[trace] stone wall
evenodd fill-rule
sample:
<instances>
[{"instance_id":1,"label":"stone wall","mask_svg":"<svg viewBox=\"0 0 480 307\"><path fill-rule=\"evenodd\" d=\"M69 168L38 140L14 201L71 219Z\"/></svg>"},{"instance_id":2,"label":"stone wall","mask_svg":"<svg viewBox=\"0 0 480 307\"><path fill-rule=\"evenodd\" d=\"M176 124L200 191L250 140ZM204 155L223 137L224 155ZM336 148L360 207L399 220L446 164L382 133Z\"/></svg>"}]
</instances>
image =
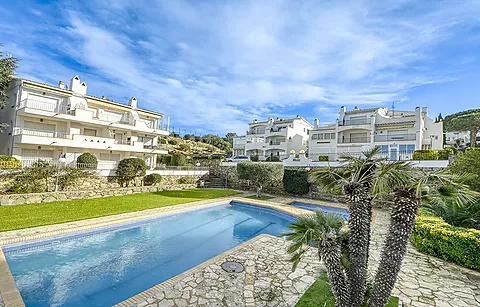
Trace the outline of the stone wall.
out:
<instances>
[{"instance_id":1,"label":"stone wall","mask_svg":"<svg viewBox=\"0 0 480 307\"><path fill-rule=\"evenodd\" d=\"M111 196L120 196L132 194L161 191L170 190L177 190L195 188L197 184L171 184L167 185L163 184L156 186L136 186L120 188L121 187L106 189L93 189L81 191L82 190L64 191L55 193L53 192L23 194L14 194L0 195L0 206L27 204L51 202L57 201L78 199L95 198Z\"/></svg>"}]
</instances>

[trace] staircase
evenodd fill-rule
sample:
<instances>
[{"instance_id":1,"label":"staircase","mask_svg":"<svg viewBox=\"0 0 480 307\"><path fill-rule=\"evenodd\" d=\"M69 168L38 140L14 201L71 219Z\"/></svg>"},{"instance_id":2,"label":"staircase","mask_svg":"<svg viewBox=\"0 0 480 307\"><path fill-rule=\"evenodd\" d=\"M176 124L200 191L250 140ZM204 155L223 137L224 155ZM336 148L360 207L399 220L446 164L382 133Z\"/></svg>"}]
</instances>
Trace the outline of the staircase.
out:
<instances>
[{"instance_id":1,"label":"staircase","mask_svg":"<svg viewBox=\"0 0 480 307\"><path fill-rule=\"evenodd\" d=\"M209 174L209 175L204 178L202 178L205 182L205 183L204 187L207 188L218 189L222 189L227 188L226 182L225 178L221 177L218 175Z\"/></svg>"}]
</instances>

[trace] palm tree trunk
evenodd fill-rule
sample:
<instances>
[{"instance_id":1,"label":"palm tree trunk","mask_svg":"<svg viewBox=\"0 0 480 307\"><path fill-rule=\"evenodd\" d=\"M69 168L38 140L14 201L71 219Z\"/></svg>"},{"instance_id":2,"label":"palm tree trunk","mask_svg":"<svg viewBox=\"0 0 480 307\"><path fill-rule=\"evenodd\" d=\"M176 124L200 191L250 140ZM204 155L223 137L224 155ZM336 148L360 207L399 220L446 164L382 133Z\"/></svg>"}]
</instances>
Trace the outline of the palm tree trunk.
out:
<instances>
[{"instance_id":1,"label":"palm tree trunk","mask_svg":"<svg viewBox=\"0 0 480 307\"><path fill-rule=\"evenodd\" d=\"M409 238L413 230L415 223L415 219L420 203L416 195L414 190L404 188L395 190L395 204L391 214L391 220L389 230L382 253L380 263L375 278L373 288L372 295L368 303L368 307L384 307L388 301L396 281L406 251Z\"/></svg>"},{"instance_id":2,"label":"palm tree trunk","mask_svg":"<svg viewBox=\"0 0 480 307\"><path fill-rule=\"evenodd\" d=\"M257 187L257 198L260 198L262 193L262 189L263 187L260 183Z\"/></svg>"},{"instance_id":3,"label":"palm tree trunk","mask_svg":"<svg viewBox=\"0 0 480 307\"><path fill-rule=\"evenodd\" d=\"M349 209L349 219L348 221L350 233L349 244L348 243L350 266L348 277L350 298L352 307L359 307L363 304L366 291L367 265L367 261L370 235L371 205L372 200L366 189L361 184L355 183L350 183L344 187L347 198L347 202Z\"/></svg>"},{"instance_id":4,"label":"palm tree trunk","mask_svg":"<svg viewBox=\"0 0 480 307\"><path fill-rule=\"evenodd\" d=\"M348 289L346 278L341 266L339 253L340 247L337 242L332 239L327 239L322 241L319 247L319 253L320 259L323 259L327 270L327 274L332 291L336 300L336 307L346 307L350 306L350 295Z\"/></svg>"}]
</instances>

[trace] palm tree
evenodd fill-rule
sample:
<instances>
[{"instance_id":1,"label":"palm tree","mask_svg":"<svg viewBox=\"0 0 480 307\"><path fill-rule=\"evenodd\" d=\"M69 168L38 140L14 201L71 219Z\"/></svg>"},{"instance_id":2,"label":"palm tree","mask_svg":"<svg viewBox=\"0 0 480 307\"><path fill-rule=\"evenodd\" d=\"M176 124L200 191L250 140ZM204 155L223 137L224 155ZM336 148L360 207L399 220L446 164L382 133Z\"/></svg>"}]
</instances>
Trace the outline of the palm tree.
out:
<instances>
[{"instance_id":1,"label":"palm tree","mask_svg":"<svg viewBox=\"0 0 480 307\"><path fill-rule=\"evenodd\" d=\"M350 306L350 296L339 250L341 250L342 242L344 236L341 232L344 222L343 218L335 214L326 214L319 210L315 214L299 218L289 226L291 232L285 233L287 239L294 242L289 248L288 252L294 255L290 259L293 263L293 271L295 270L302 256L310 246L314 246L318 248L318 254L320 259L324 261L327 271L327 275L338 307Z\"/></svg>"},{"instance_id":2,"label":"palm tree","mask_svg":"<svg viewBox=\"0 0 480 307\"><path fill-rule=\"evenodd\" d=\"M386 160L383 158L376 158L380 152L380 148L378 147L362 152L362 156L342 156L341 158L345 163L341 167L316 170L311 172L310 180L324 186L327 189L342 188L346 197L349 213L349 219L348 223L350 231L350 237L348 243L349 261L351 265L348 271L348 280L351 303L351 307L359 307L363 305L367 286L368 251L370 243L370 233L372 214L372 192L375 186L376 178L378 171Z\"/></svg>"},{"instance_id":3,"label":"palm tree","mask_svg":"<svg viewBox=\"0 0 480 307\"><path fill-rule=\"evenodd\" d=\"M464 175L452 174L444 170L436 172L427 172L412 168L409 164L403 169L402 180L403 184L399 185L393 190L395 198L395 203L391 213L391 220L386 240L383 249L379 266L375 277L371 296L368 303L368 307L384 307L387 303L396 281L407 247L409 239L415 224L415 218L422 199L429 201L438 201L439 198L453 198L455 202L461 204L470 202L477 197L477 193L470 190L469 187L461 183L467 178ZM382 182L384 178L380 176L377 181L379 186L382 186ZM384 188L379 188L378 193Z\"/></svg>"}]
</instances>

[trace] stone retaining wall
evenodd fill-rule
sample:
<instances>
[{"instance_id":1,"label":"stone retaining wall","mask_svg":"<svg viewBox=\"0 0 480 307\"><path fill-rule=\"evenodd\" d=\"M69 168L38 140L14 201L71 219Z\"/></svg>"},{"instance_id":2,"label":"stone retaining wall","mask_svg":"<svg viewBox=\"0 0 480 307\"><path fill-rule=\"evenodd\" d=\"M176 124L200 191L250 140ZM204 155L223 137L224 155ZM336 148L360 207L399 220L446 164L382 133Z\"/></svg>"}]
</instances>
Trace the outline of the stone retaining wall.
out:
<instances>
[{"instance_id":1,"label":"stone retaining wall","mask_svg":"<svg viewBox=\"0 0 480 307\"><path fill-rule=\"evenodd\" d=\"M177 190L195 188L197 184L175 184L169 185L127 187L123 188L118 187L113 189L102 189L78 191L63 191L55 193L53 192L40 193L22 194L14 194L0 195L0 206L27 204L51 202L57 201L78 199L95 198L111 196L120 196L124 195L169 190Z\"/></svg>"}]
</instances>

